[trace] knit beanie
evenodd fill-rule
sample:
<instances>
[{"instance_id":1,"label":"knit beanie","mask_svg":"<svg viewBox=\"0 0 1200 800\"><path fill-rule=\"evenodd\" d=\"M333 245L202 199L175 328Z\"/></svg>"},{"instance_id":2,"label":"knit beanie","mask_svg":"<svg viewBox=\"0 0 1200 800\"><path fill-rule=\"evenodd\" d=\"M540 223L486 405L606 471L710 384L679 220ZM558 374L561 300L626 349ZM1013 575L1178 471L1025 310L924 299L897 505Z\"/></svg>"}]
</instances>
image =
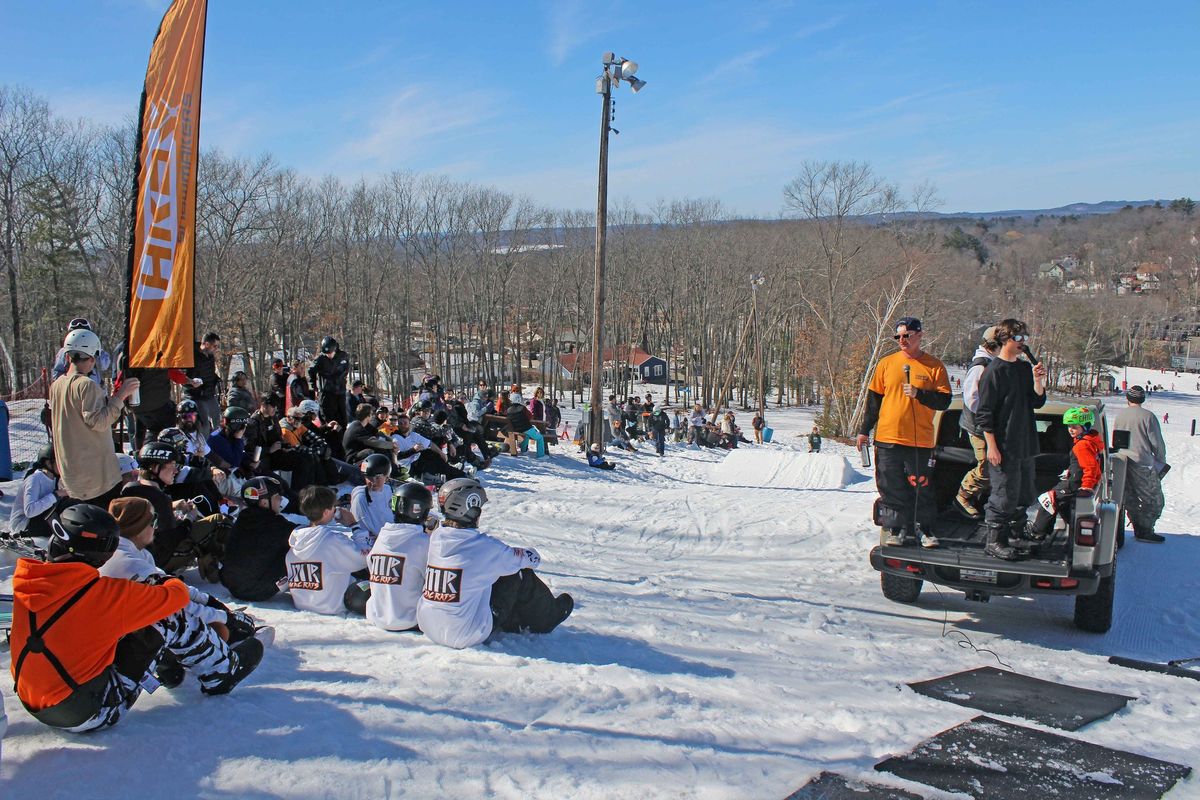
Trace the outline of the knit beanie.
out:
<instances>
[{"instance_id":1,"label":"knit beanie","mask_svg":"<svg viewBox=\"0 0 1200 800\"><path fill-rule=\"evenodd\" d=\"M154 522L154 513L152 505L148 500L138 497L120 497L110 502L108 512L117 520L122 538L130 538L140 533Z\"/></svg>"},{"instance_id":2,"label":"knit beanie","mask_svg":"<svg viewBox=\"0 0 1200 800\"><path fill-rule=\"evenodd\" d=\"M1126 393L1126 397L1129 402L1139 404L1143 404L1146 399L1146 391L1141 385L1135 385L1130 387Z\"/></svg>"}]
</instances>

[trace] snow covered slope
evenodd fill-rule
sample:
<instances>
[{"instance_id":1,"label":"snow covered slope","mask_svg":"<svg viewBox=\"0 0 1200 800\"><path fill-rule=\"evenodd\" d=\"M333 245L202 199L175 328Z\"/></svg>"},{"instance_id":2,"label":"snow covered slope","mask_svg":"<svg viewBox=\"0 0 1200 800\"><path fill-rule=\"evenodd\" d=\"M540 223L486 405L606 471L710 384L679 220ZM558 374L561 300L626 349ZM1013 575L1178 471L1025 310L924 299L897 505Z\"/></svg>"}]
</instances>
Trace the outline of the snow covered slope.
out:
<instances>
[{"instance_id":1,"label":"snow covered slope","mask_svg":"<svg viewBox=\"0 0 1200 800\"><path fill-rule=\"evenodd\" d=\"M1075 631L1067 599L996 599L986 606L928 589L915 607L886 602L865 556L878 537L868 520L875 487L868 481L816 490L716 484L712 478L723 453L672 446L661 460L648 452L610 455L619 468L610 474L589 470L572 448L557 448L550 459L501 458L483 476L490 495L482 527L509 542L532 544L543 554L543 577L578 600L574 617L548 637L511 635L461 653L440 648L413 634L386 634L357 619L319 617L293 610L285 598L253 609L277 627L278 640L255 675L228 697L202 698L194 681L144 698L116 729L84 738L58 733L35 722L12 696L10 679L0 680L10 721L0 768L0 797L11 798L205 797L210 798L560 797L569 798L782 798L824 768L912 786L870 771L876 761L975 715L973 711L914 694L903 683L997 662L942 635L946 622L1027 675L1137 696L1126 711L1074 734L1089 741L1200 767L1200 683L1130 671L1105 664L1109 653L1155 659L1200 655L1200 544L1189 465L1200 465L1200 439L1188 440L1184 421L1200 415L1196 392L1152 398L1149 408L1172 413L1167 432L1173 465L1161 547L1131 542L1121 553L1114 628L1102 637ZM768 412L778 443L736 452L739 462L782 452L802 462L810 412ZM1200 796L1200 779L1194 776L1171 792L1167 800ZM858 458L854 450L826 441L831 458ZM0 647L0 668L8 669L8 653ZM1 563L0 587L12 570Z\"/></svg>"},{"instance_id":2,"label":"snow covered slope","mask_svg":"<svg viewBox=\"0 0 1200 800\"><path fill-rule=\"evenodd\" d=\"M765 451L760 448L743 447L731 452L713 467L711 481L722 486L797 489L813 489L836 490L867 479L852 467L844 455L829 453L808 453L789 448Z\"/></svg>"}]
</instances>

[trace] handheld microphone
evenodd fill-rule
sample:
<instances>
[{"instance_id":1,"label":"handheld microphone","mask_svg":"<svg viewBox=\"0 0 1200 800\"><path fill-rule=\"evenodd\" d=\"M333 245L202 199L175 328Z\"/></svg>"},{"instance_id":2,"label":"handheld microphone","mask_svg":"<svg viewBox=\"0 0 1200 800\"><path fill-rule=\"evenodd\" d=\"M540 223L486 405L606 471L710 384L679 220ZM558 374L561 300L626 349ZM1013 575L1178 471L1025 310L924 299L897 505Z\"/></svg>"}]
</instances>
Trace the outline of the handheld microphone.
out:
<instances>
[{"instance_id":1,"label":"handheld microphone","mask_svg":"<svg viewBox=\"0 0 1200 800\"><path fill-rule=\"evenodd\" d=\"M1021 346L1022 351L1027 357L1034 366L1039 365L1040 361L1033 353L1027 345L1023 344Z\"/></svg>"},{"instance_id":2,"label":"handheld microphone","mask_svg":"<svg viewBox=\"0 0 1200 800\"><path fill-rule=\"evenodd\" d=\"M910 365L906 364L903 367L906 385L911 383L911 369Z\"/></svg>"}]
</instances>

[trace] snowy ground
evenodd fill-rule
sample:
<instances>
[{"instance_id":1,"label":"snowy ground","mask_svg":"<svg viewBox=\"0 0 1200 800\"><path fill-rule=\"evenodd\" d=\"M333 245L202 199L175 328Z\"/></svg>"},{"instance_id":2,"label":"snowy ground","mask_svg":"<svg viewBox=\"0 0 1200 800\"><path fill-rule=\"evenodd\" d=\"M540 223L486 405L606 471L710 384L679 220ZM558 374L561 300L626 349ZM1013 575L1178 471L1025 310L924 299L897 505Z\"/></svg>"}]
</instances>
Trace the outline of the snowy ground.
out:
<instances>
[{"instance_id":1,"label":"snowy ground","mask_svg":"<svg viewBox=\"0 0 1200 800\"><path fill-rule=\"evenodd\" d=\"M857 452L827 441L832 458L805 465L810 410L771 412L777 442L760 449L764 465L753 464L753 446L721 466L722 454L673 446L662 460L647 452L614 456L615 473L592 472L568 446L544 460L500 458L483 476L490 496L482 527L507 541L539 547L547 581L576 597L576 614L548 637L510 635L463 653L436 647L416 635L382 633L360 619L320 617L292 610L286 598L254 609L278 628L277 642L253 677L227 698L202 698L194 681L144 698L116 729L81 739L37 724L12 696L10 679L0 681L10 722L0 769L0 797L378 798L403 796L641 798L782 798L823 769L914 787L870 769L875 762L975 715L971 710L916 695L904 683L996 662L941 635L944 621L1025 674L1138 697L1127 710L1073 734L1088 741L1200 767L1200 683L1108 666L1110 653L1159 660L1200 655L1200 537L1194 516L1200 511L1200 438L1189 439L1187 426L1200 412L1194 377L1174 379L1181 392L1154 396L1147 407L1172 414L1166 429L1173 469L1166 482L1165 546L1130 543L1121 553L1114 628L1101 637L1071 627L1071 602L1065 598L1003 599L981 606L928 588L916 607L886 602L865 556L878 537L868 520L875 489L869 471L846 482L840 458L857 467ZM1200 779L1194 775L1169 794L1170 800L1200 796ZM795 451L790 468L763 466L786 449ZM0 591L6 590L11 562L0 561Z\"/></svg>"}]
</instances>

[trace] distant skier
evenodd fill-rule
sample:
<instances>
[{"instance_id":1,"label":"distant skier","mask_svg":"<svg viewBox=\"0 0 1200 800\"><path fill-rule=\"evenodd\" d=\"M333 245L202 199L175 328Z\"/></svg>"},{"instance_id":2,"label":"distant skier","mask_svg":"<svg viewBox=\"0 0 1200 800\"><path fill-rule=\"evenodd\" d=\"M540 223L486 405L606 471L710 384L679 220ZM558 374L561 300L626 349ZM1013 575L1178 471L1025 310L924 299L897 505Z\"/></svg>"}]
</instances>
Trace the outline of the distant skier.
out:
<instances>
[{"instance_id":1,"label":"distant skier","mask_svg":"<svg viewBox=\"0 0 1200 800\"><path fill-rule=\"evenodd\" d=\"M810 446L809 453L821 453L822 438L818 426L814 425L808 437L808 442Z\"/></svg>"}]
</instances>

